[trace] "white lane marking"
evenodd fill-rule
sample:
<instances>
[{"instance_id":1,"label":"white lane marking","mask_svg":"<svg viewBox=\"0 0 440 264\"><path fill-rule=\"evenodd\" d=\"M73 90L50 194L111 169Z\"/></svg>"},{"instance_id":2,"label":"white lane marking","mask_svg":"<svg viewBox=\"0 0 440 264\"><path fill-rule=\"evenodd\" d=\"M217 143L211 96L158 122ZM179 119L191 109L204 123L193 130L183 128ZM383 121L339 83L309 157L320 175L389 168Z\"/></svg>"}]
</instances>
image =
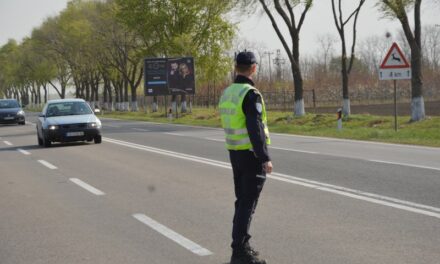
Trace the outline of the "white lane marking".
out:
<instances>
[{"instance_id":1,"label":"white lane marking","mask_svg":"<svg viewBox=\"0 0 440 264\"><path fill-rule=\"evenodd\" d=\"M435 167L425 166L413 164L405 163L393 162L377 160L370 160L368 161L379 163L389 164L393 165L397 165L411 167L420 168L425 169L436 170L440 171L440 168Z\"/></svg>"},{"instance_id":2,"label":"white lane marking","mask_svg":"<svg viewBox=\"0 0 440 264\"><path fill-rule=\"evenodd\" d=\"M398 199L390 197L379 195L373 193L365 192L340 186L315 181L297 177L280 173L272 173L270 177L282 177L278 180L286 181L287 180L296 182L300 185L306 186L312 188L319 189L326 188L353 194L361 196L365 196L376 199L400 204L412 207L415 207L423 209L435 211L440 213L440 208L425 205L411 202Z\"/></svg>"},{"instance_id":3,"label":"white lane marking","mask_svg":"<svg viewBox=\"0 0 440 264\"><path fill-rule=\"evenodd\" d=\"M287 151L296 152L310 154L319 154L321 153L310 151L300 150L296 149L284 148L269 146L269 149L274 149Z\"/></svg>"},{"instance_id":4,"label":"white lane marking","mask_svg":"<svg viewBox=\"0 0 440 264\"><path fill-rule=\"evenodd\" d=\"M8 141L3 141L6 145L10 146L14 145L10 142Z\"/></svg>"},{"instance_id":5,"label":"white lane marking","mask_svg":"<svg viewBox=\"0 0 440 264\"><path fill-rule=\"evenodd\" d=\"M326 143L333 141L354 143L357 144L366 144L386 146L392 146L402 148L409 148L425 150L432 150L437 151L440 149L436 147L431 147L412 145L408 145L391 143L379 142L360 140L346 139L326 137L310 136L296 135L290 134L274 133L270 134L280 136L292 138L302 138L322 140ZM224 130L220 128L207 127L199 126L193 126L173 124L154 122L138 121L138 122L159 125L163 125L181 127L185 127L202 129L220 131ZM349 156L327 153L322 153L310 151L311 152L304 152L305 153L324 155L335 157L346 158L354 158ZM432 168L435 170L439 170L439 168L415 165L414 167L424 168L427 169ZM105 118L109 120L126 121L122 119ZM204 138L212 141L219 141L221 140L210 138ZM361 158L357 158L355 159L364 160L370 161L372 160ZM388 164L393 164L392 162ZM396 163L395 165L400 165Z\"/></svg>"},{"instance_id":6,"label":"white lane marking","mask_svg":"<svg viewBox=\"0 0 440 264\"><path fill-rule=\"evenodd\" d=\"M38 160L38 162L50 169L54 170L58 168L57 167L48 162L44 160Z\"/></svg>"},{"instance_id":7,"label":"white lane marking","mask_svg":"<svg viewBox=\"0 0 440 264\"><path fill-rule=\"evenodd\" d=\"M291 134L275 133L271 133L271 135L283 136L288 137L293 137L313 139L320 139L326 141L324 142L333 141L348 142L355 143L359 143L377 145L390 146L394 146L404 148L412 148L428 150L434 150L436 151L440 148L436 147L432 147L412 145L399 144L393 143L379 142L362 140L346 139L326 137L312 136L308 136ZM155 122L141 121L137 121L140 123L144 123L158 125L165 125L170 126L183 127L196 128L204 130L204 129L209 130L223 131L223 129L221 128L210 127L190 125L174 124ZM112 118L102 118L104 119L118 121L127 121L123 119Z\"/></svg>"},{"instance_id":8,"label":"white lane marking","mask_svg":"<svg viewBox=\"0 0 440 264\"><path fill-rule=\"evenodd\" d=\"M405 205L378 199L367 197L360 195L338 190L311 184L305 182L292 180L280 177L274 176L268 176L271 178L276 179L280 181L291 183L302 186L312 188L318 190L332 193L352 198L386 206L403 210L428 216L431 216L440 219L440 213L433 212L417 208L412 207ZM431 207L438 211L440 210L440 208ZM409 204L414 204L414 203L403 201ZM374 195L378 197L382 197L384 196ZM424 207L428 207L429 206L421 205ZM398 201L398 199L390 199ZM363 192L358 192L361 193Z\"/></svg>"},{"instance_id":9,"label":"white lane marking","mask_svg":"<svg viewBox=\"0 0 440 264\"><path fill-rule=\"evenodd\" d=\"M297 135L289 134L275 133L271 133L271 135L274 135L288 137L294 137L310 139L314 139L323 140L323 143L328 143L332 141L345 142L361 144L367 144L376 145L387 146L385 147L392 146L402 148L409 148L425 150L432 150L437 151L440 149L437 147L429 147L427 146L409 145L392 143L380 142L362 140L348 139L335 138L327 137L311 136Z\"/></svg>"},{"instance_id":10,"label":"white lane marking","mask_svg":"<svg viewBox=\"0 0 440 264\"><path fill-rule=\"evenodd\" d=\"M144 129L138 128L131 128L134 130L144 132L150 132L151 130Z\"/></svg>"},{"instance_id":11,"label":"white lane marking","mask_svg":"<svg viewBox=\"0 0 440 264\"><path fill-rule=\"evenodd\" d=\"M19 148L19 149L16 150L25 155L30 155L31 153L25 150Z\"/></svg>"},{"instance_id":12,"label":"white lane marking","mask_svg":"<svg viewBox=\"0 0 440 264\"><path fill-rule=\"evenodd\" d=\"M387 164L394 165L398 165L412 167L424 169L439 170L440 172L440 168L427 166L405 163L391 162L378 160L362 159L364 158L349 157L342 155L323 153L316 152L312 151L300 150L296 149L284 148L269 146L269 149L281 150L295 152L301 153L312 154L327 156L345 158L355 159L358 160L374 162ZM222 140L211 138L205 138L206 140L224 142L224 140Z\"/></svg>"},{"instance_id":13,"label":"white lane marking","mask_svg":"<svg viewBox=\"0 0 440 264\"><path fill-rule=\"evenodd\" d=\"M279 173L273 173L267 176L269 178L302 186L318 190L341 195L365 201L383 205L403 210L433 217L440 218L440 208L430 206L411 202L390 197L361 191L340 186L314 181ZM229 163L208 159L201 157L155 148L118 140L108 138L104 138L104 141L132 148L146 151L169 156L181 159L187 160L223 168L232 169Z\"/></svg>"},{"instance_id":14,"label":"white lane marking","mask_svg":"<svg viewBox=\"0 0 440 264\"><path fill-rule=\"evenodd\" d=\"M181 235L143 214L133 214L133 217L139 221L173 241L195 254L201 256L205 256L212 255L212 252L207 249L202 247L194 242Z\"/></svg>"},{"instance_id":15,"label":"white lane marking","mask_svg":"<svg viewBox=\"0 0 440 264\"><path fill-rule=\"evenodd\" d=\"M142 145L108 138L103 138L103 140L111 143L120 145L132 148L150 152L169 156L177 158L196 162L200 162L205 164L226 168L231 168L229 164L230 163L226 163L218 161L190 155L171 151L161 149Z\"/></svg>"},{"instance_id":16,"label":"white lane marking","mask_svg":"<svg viewBox=\"0 0 440 264\"><path fill-rule=\"evenodd\" d=\"M105 195L105 193L94 187L76 178L70 178L69 180L86 190L94 194L99 196L101 195Z\"/></svg>"},{"instance_id":17,"label":"white lane marking","mask_svg":"<svg viewBox=\"0 0 440 264\"><path fill-rule=\"evenodd\" d=\"M175 136L185 136L185 135L177 133L166 132L162 133L165 134Z\"/></svg>"},{"instance_id":18,"label":"white lane marking","mask_svg":"<svg viewBox=\"0 0 440 264\"><path fill-rule=\"evenodd\" d=\"M207 138L204 138L207 140L221 142L225 142L225 140L223 139Z\"/></svg>"},{"instance_id":19,"label":"white lane marking","mask_svg":"<svg viewBox=\"0 0 440 264\"><path fill-rule=\"evenodd\" d=\"M32 126L36 126L36 124L32 122L28 121L26 121L26 123L32 125Z\"/></svg>"}]
</instances>

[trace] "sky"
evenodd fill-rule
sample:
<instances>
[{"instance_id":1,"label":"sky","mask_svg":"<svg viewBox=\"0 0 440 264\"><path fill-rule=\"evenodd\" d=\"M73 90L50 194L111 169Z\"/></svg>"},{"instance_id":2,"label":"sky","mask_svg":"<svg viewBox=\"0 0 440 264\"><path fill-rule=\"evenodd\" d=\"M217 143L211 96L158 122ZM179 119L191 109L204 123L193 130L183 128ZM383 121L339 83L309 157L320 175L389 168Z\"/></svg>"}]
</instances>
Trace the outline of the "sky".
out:
<instances>
[{"instance_id":1,"label":"sky","mask_svg":"<svg viewBox=\"0 0 440 264\"><path fill-rule=\"evenodd\" d=\"M68 0L0 0L0 46L4 45L10 38L20 41L26 36L30 36L32 29L39 26L49 16L55 16L66 7ZM315 4L307 16L300 37L301 41L300 43L301 53L306 53L311 54L320 48L317 42L318 37L326 34L330 34L337 37L337 32L333 20L330 0L315 0ZM275 33L269 20L266 15L257 12L255 15L245 18L244 21L238 24L240 36L251 42L258 43L262 43L269 51L282 50L282 45ZM383 19L374 4L378 0L367 0L365 5L361 11L358 24L358 35L360 40L369 36L376 35L385 35L386 32L390 32L395 37L401 25L398 22L387 19ZM422 6L422 24L440 24L440 3L433 4L433 0L424 0ZM358 1L352 0L344 0L344 13L346 17ZM233 22L237 22L238 18L234 18Z\"/></svg>"}]
</instances>

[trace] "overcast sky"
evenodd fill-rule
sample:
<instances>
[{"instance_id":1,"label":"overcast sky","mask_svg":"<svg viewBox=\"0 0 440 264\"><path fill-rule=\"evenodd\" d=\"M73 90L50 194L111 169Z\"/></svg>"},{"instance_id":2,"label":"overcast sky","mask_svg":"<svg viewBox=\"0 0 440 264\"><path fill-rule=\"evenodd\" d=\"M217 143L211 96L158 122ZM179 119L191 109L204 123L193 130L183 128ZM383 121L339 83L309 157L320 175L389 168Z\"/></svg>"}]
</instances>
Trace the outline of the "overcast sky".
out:
<instances>
[{"instance_id":1,"label":"overcast sky","mask_svg":"<svg viewBox=\"0 0 440 264\"><path fill-rule=\"evenodd\" d=\"M0 0L0 46L4 45L10 38L20 41L26 36L30 36L32 29L41 25L45 18L49 16L56 16L61 10L65 8L68 0ZM330 0L315 0L315 4L308 15L301 33L301 51L305 53L311 53L318 49L317 40L318 37L328 33L338 36L333 21ZM381 19L381 16L374 4L378 0L367 0L365 6L362 10L359 19L358 34L360 39L373 35L384 35L388 31L395 34L400 28L398 22L387 19ZM257 14L243 22L239 26L241 35L250 41L255 42L261 42L265 44L269 50L283 49L281 44L272 27L268 19L265 15ZM422 24L440 24L440 4L433 4L433 0L424 0L422 7ZM345 0L345 4L346 16L357 1L351 0Z\"/></svg>"}]
</instances>

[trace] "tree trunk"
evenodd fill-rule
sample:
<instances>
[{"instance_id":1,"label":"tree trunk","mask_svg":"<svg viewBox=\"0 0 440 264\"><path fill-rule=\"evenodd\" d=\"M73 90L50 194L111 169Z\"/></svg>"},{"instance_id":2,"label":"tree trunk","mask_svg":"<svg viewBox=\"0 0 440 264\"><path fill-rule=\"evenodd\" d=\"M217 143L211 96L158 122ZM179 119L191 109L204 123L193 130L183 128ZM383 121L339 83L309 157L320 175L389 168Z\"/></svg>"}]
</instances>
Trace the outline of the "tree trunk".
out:
<instances>
[{"instance_id":1,"label":"tree trunk","mask_svg":"<svg viewBox=\"0 0 440 264\"><path fill-rule=\"evenodd\" d=\"M44 94L44 103L47 103L48 99L48 95L47 84L48 83L43 84Z\"/></svg>"},{"instance_id":2,"label":"tree trunk","mask_svg":"<svg viewBox=\"0 0 440 264\"><path fill-rule=\"evenodd\" d=\"M187 108L186 95L184 94L182 95L181 96L181 113L185 113L187 112Z\"/></svg>"},{"instance_id":3,"label":"tree trunk","mask_svg":"<svg viewBox=\"0 0 440 264\"><path fill-rule=\"evenodd\" d=\"M172 95L171 98L171 108L172 112L177 111L177 97L176 95Z\"/></svg>"},{"instance_id":4,"label":"tree trunk","mask_svg":"<svg viewBox=\"0 0 440 264\"><path fill-rule=\"evenodd\" d=\"M130 82L131 94L131 111L135 112L138 111L137 97L135 84L131 83Z\"/></svg>"},{"instance_id":5,"label":"tree trunk","mask_svg":"<svg viewBox=\"0 0 440 264\"><path fill-rule=\"evenodd\" d=\"M153 96L152 108L152 112L157 112L158 110L157 96Z\"/></svg>"},{"instance_id":6,"label":"tree trunk","mask_svg":"<svg viewBox=\"0 0 440 264\"><path fill-rule=\"evenodd\" d=\"M342 80L342 85L343 103L342 112L344 116L349 116L351 112L350 106L349 89L349 76L347 68L347 61L345 47L343 47L344 51L343 50L342 60L342 64L341 74Z\"/></svg>"},{"instance_id":7,"label":"tree trunk","mask_svg":"<svg viewBox=\"0 0 440 264\"><path fill-rule=\"evenodd\" d=\"M423 95L422 90L423 86L422 75L422 54L421 50L418 45L411 45L411 62L412 76L411 83L412 87L411 112L411 121L419 121L425 119L425 109Z\"/></svg>"},{"instance_id":8,"label":"tree trunk","mask_svg":"<svg viewBox=\"0 0 440 264\"><path fill-rule=\"evenodd\" d=\"M124 100L123 103L123 111L128 111L129 109L129 103L128 88L129 84L128 86L128 81L126 80L124 80L124 84L123 87L124 85L123 97L124 95L123 100Z\"/></svg>"},{"instance_id":9,"label":"tree trunk","mask_svg":"<svg viewBox=\"0 0 440 264\"><path fill-rule=\"evenodd\" d=\"M301 116L305 115L305 109L303 95L303 81L300 69L295 67L292 67L292 73L294 80L294 89L295 87L294 97L295 101L294 106L294 115L297 116Z\"/></svg>"}]
</instances>

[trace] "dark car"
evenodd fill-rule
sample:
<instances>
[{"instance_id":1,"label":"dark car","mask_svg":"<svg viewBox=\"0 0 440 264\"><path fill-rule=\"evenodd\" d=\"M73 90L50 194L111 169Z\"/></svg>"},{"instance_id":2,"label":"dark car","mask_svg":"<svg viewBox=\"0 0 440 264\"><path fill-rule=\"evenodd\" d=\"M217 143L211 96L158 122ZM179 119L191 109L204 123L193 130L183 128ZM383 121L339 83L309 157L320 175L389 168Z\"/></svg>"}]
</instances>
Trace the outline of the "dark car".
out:
<instances>
[{"instance_id":1,"label":"dark car","mask_svg":"<svg viewBox=\"0 0 440 264\"><path fill-rule=\"evenodd\" d=\"M37 127L38 144L41 146L50 147L52 142L94 141L97 144L101 143L102 139L101 134L101 122L96 116L88 104L83 99L62 99L60 100L52 100L47 103L39 116L36 127Z\"/></svg>"},{"instance_id":2,"label":"dark car","mask_svg":"<svg viewBox=\"0 0 440 264\"><path fill-rule=\"evenodd\" d=\"M25 125L25 114L17 100L13 99L0 99L0 123L5 124L16 124Z\"/></svg>"}]
</instances>

